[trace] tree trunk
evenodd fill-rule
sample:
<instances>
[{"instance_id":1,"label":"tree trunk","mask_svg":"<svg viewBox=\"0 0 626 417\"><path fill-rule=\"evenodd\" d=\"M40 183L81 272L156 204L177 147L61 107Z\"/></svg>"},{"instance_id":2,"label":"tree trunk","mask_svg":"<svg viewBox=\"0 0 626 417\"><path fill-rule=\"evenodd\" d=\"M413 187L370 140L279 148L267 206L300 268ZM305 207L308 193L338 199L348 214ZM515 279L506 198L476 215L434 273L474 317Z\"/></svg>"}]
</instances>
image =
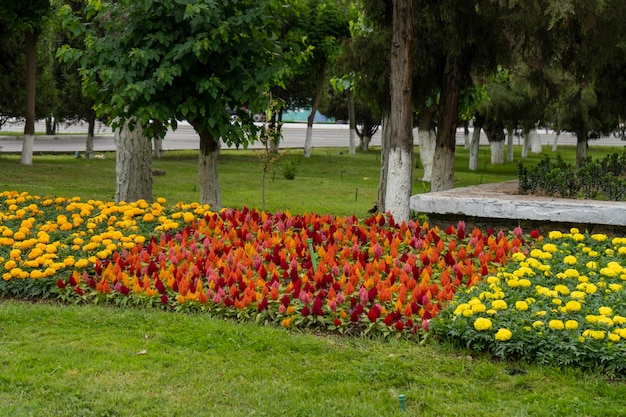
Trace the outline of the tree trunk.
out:
<instances>
[{"instance_id":1,"label":"tree trunk","mask_svg":"<svg viewBox=\"0 0 626 417\"><path fill-rule=\"evenodd\" d=\"M349 124L349 155L356 155L356 145L355 141L356 133L356 124L354 96L353 92L350 88L346 91L347 97L348 110Z\"/></svg>"},{"instance_id":2,"label":"tree trunk","mask_svg":"<svg viewBox=\"0 0 626 417\"><path fill-rule=\"evenodd\" d=\"M469 120L465 120L464 123L464 147L465 149L469 149L471 142L470 144L469 125Z\"/></svg>"},{"instance_id":3,"label":"tree trunk","mask_svg":"<svg viewBox=\"0 0 626 417\"><path fill-rule=\"evenodd\" d=\"M458 111L461 82L461 72L460 57L451 55L447 57L443 78L441 93L439 119L437 137L437 143L433 166L433 174L431 182L431 191L441 191L454 188L454 160L456 141L456 128L458 120Z\"/></svg>"},{"instance_id":4,"label":"tree trunk","mask_svg":"<svg viewBox=\"0 0 626 417\"><path fill-rule=\"evenodd\" d=\"M511 163L514 159L514 129L510 128L508 129L507 130L507 161Z\"/></svg>"},{"instance_id":5,"label":"tree trunk","mask_svg":"<svg viewBox=\"0 0 626 417\"><path fill-rule=\"evenodd\" d=\"M491 164L503 164L504 160L504 145L506 137L505 136L504 129L496 124L486 123L485 126L485 131L490 144L491 156Z\"/></svg>"},{"instance_id":6,"label":"tree trunk","mask_svg":"<svg viewBox=\"0 0 626 417\"><path fill-rule=\"evenodd\" d=\"M412 0L393 0L393 29L391 51L390 97L391 101L390 122L390 142L385 203L385 210L391 214L397 222L410 222L410 199L412 187L413 152L412 97L412 59L413 21Z\"/></svg>"},{"instance_id":7,"label":"tree trunk","mask_svg":"<svg viewBox=\"0 0 626 417\"><path fill-rule=\"evenodd\" d=\"M85 156L86 159L91 159L93 156L94 139L95 133L95 127L96 119L95 112L89 116L88 121L88 129L86 141Z\"/></svg>"},{"instance_id":8,"label":"tree trunk","mask_svg":"<svg viewBox=\"0 0 626 417\"><path fill-rule=\"evenodd\" d=\"M163 138L156 136L152 138L153 157L158 159L162 158L163 152L163 146L162 148Z\"/></svg>"},{"instance_id":9,"label":"tree trunk","mask_svg":"<svg viewBox=\"0 0 626 417\"><path fill-rule=\"evenodd\" d=\"M307 119L307 128L304 149L304 157L310 157L311 153L312 145L312 136L314 119L321 100L325 78L325 70L326 64L325 60L322 60L318 69L318 76L316 88L316 95L312 107L311 112Z\"/></svg>"},{"instance_id":10,"label":"tree trunk","mask_svg":"<svg viewBox=\"0 0 626 417\"><path fill-rule=\"evenodd\" d=\"M475 124L474 127L472 137L469 148L470 153L469 154L469 171L477 171L478 167L479 148L480 138L481 126Z\"/></svg>"},{"instance_id":11,"label":"tree trunk","mask_svg":"<svg viewBox=\"0 0 626 417\"><path fill-rule=\"evenodd\" d=\"M576 157L576 164L578 168L583 165L587 159L588 155L588 135L586 130L582 130L577 132L576 133L577 140Z\"/></svg>"},{"instance_id":12,"label":"tree trunk","mask_svg":"<svg viewBox=\"0 0 626 417\"><path fill-rule=\"evenodd\" d=\"M436 134L434 128L433 118L431 113L427 111L423 111L420 116L418 133L419 149L420 160L423 168L423 175L422 180L426 182L431 182L433 161L436 145Z\"/></svg>"},{"instance_id":13,"label":"tree trunk","mask_svg":"<svg viewBox=\"0 0 626 417\"><path fill-rule=\"evenodd\" d=\"M522 157L525 160L528 156L529 149L531 140L530 136L531 134L530 130L525 129L523 130L523 134Z\"/></svg>"},{"instance_id":14,"label":"tree trunk","mask_svg":"<svg viewBox=\"0 0 626 417\"><path fill-rule=\"evenodd\" d=\"M210 205L211 209L215 211L222 209L221 198L221 194L218 173L218 157L219 147L218 142L210 132L206 130L200 131L196 128L200 136L198 175L199 175L200 203Z\"/></svg>"},{"instance_id":15,"label":"tree trunk","mask_svg":"<svg viewBox=\"0 0 626 417\"><path fill-rule=\"evenodd\" d=\"M21 157L21 164L26 165L32 165L33 161L33 149L35 129L35 117L36 81L36 48L38 37L38 33L31 31L27 31L25 35L26 65L26 107L23 145Z\"/></svg>"},{"instance_id":16,"label":"tree trunk","mask_svg":"<svg viewBox=\"0 0 626 417\"><path fill-rule=\"evenodd\" d=\"M124 125L115 132L116 158L116 190L115 201L119 203L122 201L131 202L143 199L147 201L153 201L152 186L151 155L151 150L150 141L143 135L143 131L140 121L135 121L131 129L130 122L127 121Z\"/></svg>"},{"instance_id":17,"label":"tree trunk","mask_svg":"<svg viewBox=\"0 0 626 417\"><path fill-rule=\"evenodd\" d=\"M386 191L388 172L388 166L390 143L390 129L389 116L388 114L382 116L381 147L380 176L378 190L377 209L379 213L386 213L385 206Z\"/></svg>"},{"instance_id":18,"label":"tree trunk","mask_svg":"<svg viewBox=\"0 0 626 417\"><path fill-rule=\"evenodd\" d=\"M557 150L557 146L560 135L560 130L559 130L555 132L555 134L552 147L552 152L556 152Z\"/></svg>"},{"instance_id":19,"label":"tree trunk","mask_svg":"<svg viewBox=\"0 0 626 417\"><path fill-rule=\"evenodd\" d=\"M531 141L530 140L531 152L539 155L542 151L542 147L541 138L536 129L532 129L532 133L530 137Z\"/></svg>"}]
</instances>

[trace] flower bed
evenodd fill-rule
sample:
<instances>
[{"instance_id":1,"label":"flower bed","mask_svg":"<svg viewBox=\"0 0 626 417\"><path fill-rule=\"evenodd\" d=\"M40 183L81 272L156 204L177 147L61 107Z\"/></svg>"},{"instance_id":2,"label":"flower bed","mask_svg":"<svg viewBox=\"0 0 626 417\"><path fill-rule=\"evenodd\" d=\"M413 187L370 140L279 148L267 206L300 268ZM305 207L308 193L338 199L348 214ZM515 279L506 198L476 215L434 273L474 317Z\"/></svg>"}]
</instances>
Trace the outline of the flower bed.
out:
<instances>
[{"instance_id":1,"label":"flower bed","mask_svg":"<svg viewBox=\"0 0 626 417\"><path fill-rule=\"evenodd\" d=\"M509 264L472 287L462 292L444 310L433 323L435 332L474 349L487 350L502 358L520 358L555 365L574 364L602 370L611 374L625 373L626 369L626 299L624 287L626 280L626 238L609 238L603 234L586 235L573 228L570 233L550 232L547 239L527 254L517 253L513 255Z\"/></svg>"},{"instance_id":2,"label":"flower bed","mask_svg":"<svg viewBox=\"0 0 626 417\"><path fill-rule=\"evenodd\" d=\"M501 357L536 358L545 363L597 365L612 373L625 370L626 313L623 309L626 247L626 239L608 239L603 235L588 236L575 232L563 236L552 232L545 241L536 231L524 236L519 228L509 233L465 229L464 223L442 230L413 222L400 225L380 214L361 221L354 217L340 218L328 215L277 213L227 209L215 212L200 204L167 204L162 198L151 204L141 201L134 203L82 202L77 198L44 198L16 192L0 193L0 294L22 297L51 297L67 302L149 306L177 311L189 311L292 328L314 328L346 334L423 339L431 326L438 335L477 349L488 350Z\"/></svg>"},{"instance_id":3,"label":"flower bed","mask_svg":"<svg viewBox=\"0 0 626 417\"><path fill-rule=\"evenodd\" d=\"M484 234L478 229L466 234L461 223L459 230L450 227L446 234L415 222L399 225L379 214L360 223L355 217L343 218L313 215L270 214L247 209L212 212L206 206L177 204L169 209L161 199L154 203L115 204L93 201L82 203L77 199L46 199L19 193L3 193L0 262L3 267L1 289L5 294L21 296L57 296L67 301L163 306L176 310L198 310L219 316L276 323L286 327L318 327L331 331L418 337L421 330L453 296L457 288L473 285L525 246L522 235Z\"/></svg>"}]
</instances>

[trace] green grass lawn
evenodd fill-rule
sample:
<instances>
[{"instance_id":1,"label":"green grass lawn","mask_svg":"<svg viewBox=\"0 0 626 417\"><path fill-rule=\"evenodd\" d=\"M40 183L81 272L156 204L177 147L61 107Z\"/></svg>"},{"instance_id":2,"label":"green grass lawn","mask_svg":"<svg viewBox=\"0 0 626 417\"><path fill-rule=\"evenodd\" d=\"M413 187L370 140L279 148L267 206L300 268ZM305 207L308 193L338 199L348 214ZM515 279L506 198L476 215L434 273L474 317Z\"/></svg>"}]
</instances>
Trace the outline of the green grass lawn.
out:
<instances>
[{"instance_id":1,"label":"green grass lawn","mask_svg":"<svg viewBox=\"0 0 626 417\"><path fill-rule=\"evenodd\" d=\"M365 217L376 202L379 176L380 154L378 150L352 155L342 148L315 148L310 158L302 158L300 150L292 150L276 162L266 181L266 209L271 212L289 210L294 213L312 212ZM104 159L77 159L70 155L36 155L32 166L21 165L19 155L0 155L0 189L26 191L35 195L78 196L86 201L90 199L113 200L115 193L115 154L107 153ZM223 150L219 159L219 172L223 206L262 208L261 182L262 169L258 158L253 151L235 150ZM169 151L164 158L152 161L154 168L165 170L166 176L153 177L154 197L164 197L171 203L179 201L190 202L199 201L197 151ZM516 146L514 161L495 166L490 163L488 146L481 148L478 169L474 172L468 170L468 151L459 146L456 153L455 186L458 187L516 179L522 149ZM561 146L556 154L549 151L539 155L531 155L522 162L528 166L536 165L546 154L555 157L558 153L566 161L575 161L575 146ZM421 182L422 173L416 148L413 188L415 194L428 191L428 184ZM294 181L283 178L282 163L287 160L297 161L297 173ZM623 150L623 148L592 146L589 154L595 158Z\"/></svg>"},{"instance_id":2,"label":"green grass lawn","mask_svg":"<svg viewBox=\"0 0 626 417\"><path fill-rule=\"evenodd\" d=\"M0 416L460 416L626 416L626 386L623 380L610 380L602 376L577 369L543 367L525 363L503 362L453 349L432 340L422 345L407 341L341 337L305 333L214 319L209 316L95 306L63 306L51 303L31 303L5 299L0 301ZM289 210L295 213L308 211L364 217L376 201L379 159L377 151L351 156L343 149L315 149L312 158L300 160L295 181L283 179L279 161L268 179L267 210ZM32 166L21 166L18 156L0 155L0 188L40 195L79 196L83 199L112 199L115 191L114 154L107 154L105 160L85 160L66 155L36 155ZM224 206L261 207L261 168L252 151L224 151L220 158L220 178ZM155 168L164 169L168 174L154 179L154 195L166 197L170 202L198 200L196 152L168 152L164 158L154 162ZM495 167L488 162L488 150L482 150L478 173L467 171L467 151L458 148L456 166L457 186L516 179L519 148L514 162ZM594 146L589 151L596 158L619 150ZM565 160L573 161L575 148L562 146L558 151ZM415 170L414 192L424 192L420 169ZM406 412L399 410L399 394L406 395ZM535 164L544 156L535 154L524 163ZM299 158L299 151L292 150L285 158Z\"/></svg>"}]
</instances>

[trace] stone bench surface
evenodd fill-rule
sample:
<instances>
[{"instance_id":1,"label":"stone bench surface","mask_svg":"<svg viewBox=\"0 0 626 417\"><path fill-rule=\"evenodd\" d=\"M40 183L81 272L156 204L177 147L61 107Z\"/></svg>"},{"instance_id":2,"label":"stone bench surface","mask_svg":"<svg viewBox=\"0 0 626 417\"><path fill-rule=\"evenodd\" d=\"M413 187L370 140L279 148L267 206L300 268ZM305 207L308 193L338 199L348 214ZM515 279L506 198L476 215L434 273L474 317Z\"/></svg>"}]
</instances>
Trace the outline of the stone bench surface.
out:
<instances>
[{"instance_id":1,"label":"stone bench surface","mask_svg":"<svg viewBox=\"0 0 626 417\"><path fill-rule=\"evenodd\" d=\"M568 199L518 194L518 180L459 188L444 191L413 195L410 200L411 210L421 213L428 214L466 216L481 218L533 221L539 221L607 226L626 226L626 203L622 202L575 199Z\"/></svg>"}]
</instances>

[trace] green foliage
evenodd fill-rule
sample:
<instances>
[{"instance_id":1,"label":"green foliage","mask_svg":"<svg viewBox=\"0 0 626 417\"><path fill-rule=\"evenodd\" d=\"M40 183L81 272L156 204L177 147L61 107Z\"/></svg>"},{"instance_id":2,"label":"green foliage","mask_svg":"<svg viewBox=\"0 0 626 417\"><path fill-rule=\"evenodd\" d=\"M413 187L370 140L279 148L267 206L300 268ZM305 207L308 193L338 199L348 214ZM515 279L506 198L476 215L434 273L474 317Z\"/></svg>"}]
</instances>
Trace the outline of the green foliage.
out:
<instances>
[{"instance_id":1,"label":"green foliage","mask_svg":"<svg viewBox=\"0 0 626 417\"><path fill-rule=\"evenodd\" d=\"M69 64L78 58L82 68L83 86L86 93L96 101L98 114L107 116L121 125L127 117L137 116L147 128L145 134L162 136L169 120L175 126L177 120L188 120L198 132L206 131L230 144L245 145L257 131L249 119L242 124L231 124L227 107L234 108L248 106L253 109L273 82L279 80L298 50L297 44L287 44L278 38L284 16L294 6L273 0L254 1L204 2L163 0L137 1L126 0L117 2L90 1L84 10L90 24L86 25L85 48L64 48L58 55ZM71 33L76 30L75 19L65 14L66 26Z\"/></svg>"},{"instance_id":2,"label":"green foliage","mask_svg":"<svg viewBox=\"0 0 626 417\"><path fill-rule=\"evenodd\" d=\"M296 176L297 171L300 160L298 157L293 159L288 159L283 161L281 165L283 177L288 180L294 180Z\"/></svg>"},{"instance_id":3,"label":"green foliage","mask_svg":"<svg viewBox=\"0 0 626 417\"><path fill-rule=\"evenodd\" d=\"M620 154L614 153L599 160L594 160L590 158L578 168L571 164L565 162L558 154L554 163L547 155L538 165L529 170L519 163L519 189L522 194L541 194L551 196L557 196L565 198L582 198L589 199L604 198L615 201L621 201L626 199L626 151Z\"/></svg>"}]
</instances>

